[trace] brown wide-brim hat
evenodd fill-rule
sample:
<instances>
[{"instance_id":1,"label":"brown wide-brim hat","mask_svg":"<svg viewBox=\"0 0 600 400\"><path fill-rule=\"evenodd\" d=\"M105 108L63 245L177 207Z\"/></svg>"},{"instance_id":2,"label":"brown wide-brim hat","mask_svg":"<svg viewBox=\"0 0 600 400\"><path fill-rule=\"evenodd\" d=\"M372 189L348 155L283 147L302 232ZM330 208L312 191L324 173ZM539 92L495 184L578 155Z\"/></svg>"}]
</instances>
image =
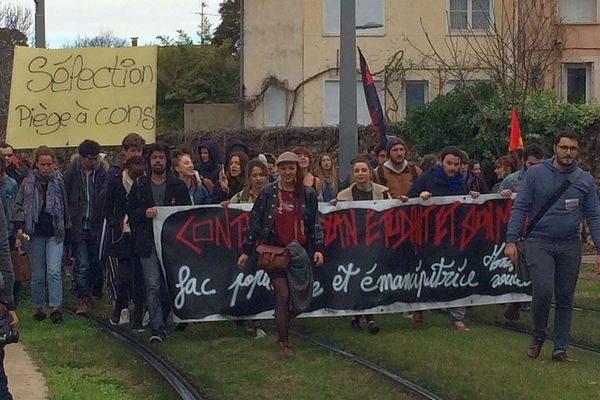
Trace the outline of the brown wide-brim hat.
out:
<instances>
[{"instance_id":1,"label":"brown wide-brim hat","mask_svg":"<svg viewBox=\"0 0 600 400\"><path fill-rule=\"evenodd\" d=\"M287 152L284 152L277 158L276 165L287 162L294 163L299 163L299 156L294 153L289 151L285 151Z\"/></svg>"}]
</instances>

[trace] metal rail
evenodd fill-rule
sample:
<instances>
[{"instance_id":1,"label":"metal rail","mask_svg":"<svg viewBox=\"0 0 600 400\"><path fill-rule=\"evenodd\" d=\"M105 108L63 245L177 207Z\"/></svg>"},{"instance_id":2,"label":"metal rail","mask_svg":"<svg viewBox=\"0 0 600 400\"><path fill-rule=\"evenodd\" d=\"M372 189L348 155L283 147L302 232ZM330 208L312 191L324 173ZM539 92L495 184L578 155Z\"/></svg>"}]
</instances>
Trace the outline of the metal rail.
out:
<instances>
[{"instance_id":1,"label":"metal rail","mask_svg":"<svg viewBox=\"0 0 600 400\"><path fill-rule=\"evenodd\" d=\"M501 329L518 333L530 336L532 335L532 332L524 328L508 325L502 325L484 321L478 320L474 320L477 322L484 325L495 327ZM577 342L572 342L569 346L576 348L593 353L600 355L600 349L583 344L575 343ZM552 336L546 337L550 340L554 340Z\"/></svg>"},{"instance_id":2,"label":"metal rail","mask_svg":"<svg viewBox=\"0 0 600 400\"><path fill-rule=\"evenodd\" d=\"M87 315L87 319L93 322L102 329L123 343L130 348L143 359L162 376L165 381L177 392L181 400L205 400L206 398L202 396L194 386L174 367L167 361L157 354L149 347L141 342L136 338L128 334L93 316ZM75 315L74 310L66 309L70 314Z\"/></svg>"},{"instance_id":3,"label":"metal rail","mask_svg":"<svg viewBox=\"0 0 600 400\"><path fill-rule=\"evenodd\" d=\"M425 399L434 400L443 400L443 398L415 383L402 377L397 374L354 354L345 351L338 348L331 344L321 341L310 336L293 330L289 332L295 336L332 352L346 359L361 365L388 378L410 390L413 393Z\"/></svg>"}]
</instances>

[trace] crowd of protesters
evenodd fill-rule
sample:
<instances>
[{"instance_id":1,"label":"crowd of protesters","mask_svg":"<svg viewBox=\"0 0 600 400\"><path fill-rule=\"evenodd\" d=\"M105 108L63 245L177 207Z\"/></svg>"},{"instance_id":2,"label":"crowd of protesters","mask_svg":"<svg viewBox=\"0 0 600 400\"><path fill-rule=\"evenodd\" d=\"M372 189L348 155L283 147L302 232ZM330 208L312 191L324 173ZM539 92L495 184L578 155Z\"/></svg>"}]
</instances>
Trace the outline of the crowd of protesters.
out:
<instances>
[{"instance_id":1,"label":"crowd of protesters","mask_svg":"<svg viewBox=\"0 0 600 400\"><path fill-rule=\"evenodd\" d=\"M63 168L51 149L43 146L36 150L31 165L16 155L10 144L0 144L3 156L0 165L0 194L10 250L14 253L27 253L31 264L31 295L35 321L45 320L48 308L50 321L62 323L63 284L62 270L65 260L72 257L72 289L77 301L76 314L87 314L106 290L113 303L110 323L115 325L131 323L134 330L145 331L145 318L151 332L149 342L162 342L167 336L167 321L171 303L155 247L152 224L159 206L251 203L253 207L238 264L242 269L251 254L270 255L272 265L264 267L270 277L275 297L275 322L280 352L290 355L289 325L294 313L290 308L290 285L285 264L275 266L276 249L296 246L303 268L310 268L324 263L323 236L318 217L318 201L331 202L397 199L405 202L412 198L428 199L435 196L469 195L474 198L492 192L507 198L526 189L532 197L527 171L544 160L543 148L533 143L520 152L501 156L492 163L497 180L484 179L485 162L472 159L457 146L444 147L437 155L427 154L418 163L408 160L409 148L401 138L389 137L385 148L375 146L368 154L358 155L353 162L349 182L340 182L333 154L323 153L316 157L306 147L296 147L279 155L254 153L241 139L229 141L222 159L219 145L210 141L199 143L196 155L161 143L147 144L139 134L131 133L123 139L118 161L110 167L104 159L100 144L92 140L84 140L69 165ZM448 308L452 327L459 331L469 331L465 321L466 307ZM371 314L352 318L351 327L358 330L364 318L369 333L376 334L381 329ZM532 355L541 348L547 317L536 317L536 336ZM518 320L520 310L528 310L527 305L508 304L503 315L510 321ZM257 339L267 335L258 321L246 321L245 326ZM536 297L537 287L547 296L548 286L534 283L534 309L546 313L546 303L540 305ZM568 288L556 306L572 304L572 291ZM411 319L416 326L424 325L423 311L414 311ZM570 140L567 152L573 152L577 142L571 134L563 134ZM585 216L594 223L597 210L585 209ZM14 294L18 298L20 283L15 281ZM562 320L560 335L565 336L566 323ZM565 351L567 339L563 339L559 351ZM510 232L509 245L514 241L514 227ZM532 204L520 202L524 211ZM560 140L554 144L555 159ZM506 256L513 259L512 246ZM185 324L178 324L176 329L185 329Z\"/></svg>"}]
</instances>

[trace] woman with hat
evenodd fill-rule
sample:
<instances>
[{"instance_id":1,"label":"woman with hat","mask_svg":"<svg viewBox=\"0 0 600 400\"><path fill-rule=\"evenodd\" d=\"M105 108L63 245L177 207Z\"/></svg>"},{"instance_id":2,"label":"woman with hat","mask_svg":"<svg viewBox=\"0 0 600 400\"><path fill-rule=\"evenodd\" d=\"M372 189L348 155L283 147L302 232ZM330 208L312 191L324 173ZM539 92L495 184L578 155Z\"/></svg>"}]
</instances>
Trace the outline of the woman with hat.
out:
<instances>
[{"instance_id":1,"label":"woman with hat","mask_svg":"<svg viewBox=\"0 0 600 400\"><path fill-rule=\"evenodd\" d=\"M275 296L275 320L278 336L278 345L283 355L292 355L292 349L289 343L289 326L292 316L290 312L290 292L287 271L289 264L273 268L276 265L261 265L264 253L261 249L267 248L272 249L286 249L295 243L302 246L316 266L323 264L323 233L319 223L317 195L313 188L304 186L304 177L299 165L299 157L291 152L284 152L278 158L276 164L280 179L265 186L260 192L251 211L249 226L244 238L243 251L238 260L238 267L243 268L250 254L259 249L259 266L269 273Z\"/></svg>"}]
</instances>

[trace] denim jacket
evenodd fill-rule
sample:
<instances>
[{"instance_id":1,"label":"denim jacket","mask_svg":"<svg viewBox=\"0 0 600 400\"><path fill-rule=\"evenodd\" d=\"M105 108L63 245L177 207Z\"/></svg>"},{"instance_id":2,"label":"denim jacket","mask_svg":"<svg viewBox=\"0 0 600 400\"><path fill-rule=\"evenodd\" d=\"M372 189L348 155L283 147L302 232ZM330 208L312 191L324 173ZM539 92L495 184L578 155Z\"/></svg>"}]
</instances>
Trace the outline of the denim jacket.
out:
<instances>
[{"instance_id":1,"label":"denim jacket","mask_svg":"<svg viewBox=\"0 0 600 400\"><path fill-rule=\"evenodd\" d=\"M266 185L259 194L255 202L250 215L250 220L248 229L245 234L243 245L243 252L249 255L255 250L256 244L266 240L269 235L274 229L274 224L277 201L278 186L278 182L274 182ZM319 216L317 195L313 188L307 187L301 205L306 240L309 251L323 251L323 232L319 222Z\"/></svg>"},{"instance_id":2,"label":"denim jacket","mask_svg":"<svg viewBox=\"0 0 600 400\"><path fill-rule=\"evenodd\" d=\"M14 229L12 221L12 211L15 201L18 190L18 186L17 181L10 177L11 176L6 176L4 179L0 180L0 196L2 200L4 207L4 213L9 237L15 235Z\"/></svg>"}]
</instances>

